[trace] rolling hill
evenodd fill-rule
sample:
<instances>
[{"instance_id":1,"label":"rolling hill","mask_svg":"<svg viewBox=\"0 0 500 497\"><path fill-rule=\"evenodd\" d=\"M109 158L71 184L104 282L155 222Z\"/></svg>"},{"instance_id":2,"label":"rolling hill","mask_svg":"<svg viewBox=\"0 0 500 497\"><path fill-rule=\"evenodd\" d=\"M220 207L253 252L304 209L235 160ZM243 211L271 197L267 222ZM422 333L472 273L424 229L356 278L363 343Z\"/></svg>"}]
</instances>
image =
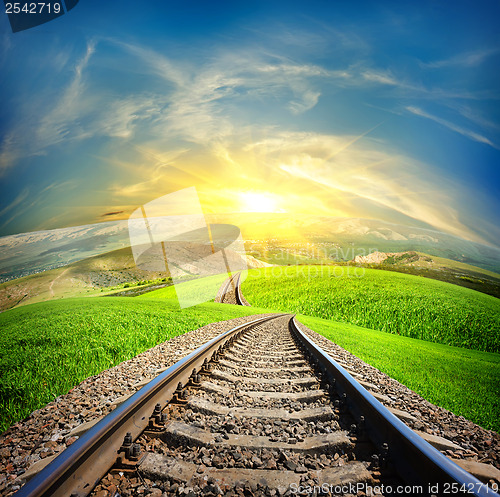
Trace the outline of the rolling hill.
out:
<instances>
[{"instance_id":1,"label":"rolling hill","mask_svg":"<svg viewBox=\"0 0 500 497\"><path fill-rule=\"evenodd\" d=\"M372 251L389 252L416 251L465 263L500 273L500 252L498 248L470 241L430 229L417 226L403 226L372 219L343 218L265 213L234 213L230 214L212 214L206 216L208 223L225 223L237 226L240 230L247 249L260 259L265 259L268 244L271 252L286 249L289 244L324 251L327 258L337 261L348 261L359 255L366 255ZM12 235L0 237L0 282L22 277L63 266L98 255L104 254L130 245L127 220L120 220L89 225Z\"/></svg>"},{"instance_id":2,"label":"rolling hill","mask_svg":"<svg viewBox=\"0 0 500 497\"><path fill-rule=\"evenodd\" d=\"M150 271L143 270L136 266L130 247L126 247L70 264L64 267L57 268L5 282L0 285L0 311L25 304L70 297L93 295L102 295L102 291L110 291L117 290L127 284L141 282L159 282L165 285L169 283L171 276L170 272ZM190 257L194 262L190 266L190 274L174 266L172 270L176 276L185 275L189 277L202 274L208 269L201 259L197 261L196 252L191 252ZM227 251L228 260L234 264L242 260L250 268L265 267L269 265L251 257L243 257L233 252Z\"/></svg>"},{"instance_id":3,"label":"rolling hill","mask_svg":"<svg viewBox=\"0 0 500 497\"><path fill-rule=\"evenodd\" d=\"M352 262L358 266L393 271L425 277L454 284L482 292L500 298L500 275L491 271L460 262L412 251L395 253L374 252L365 256L356 256Z\"/></svg>"}]
</instances>

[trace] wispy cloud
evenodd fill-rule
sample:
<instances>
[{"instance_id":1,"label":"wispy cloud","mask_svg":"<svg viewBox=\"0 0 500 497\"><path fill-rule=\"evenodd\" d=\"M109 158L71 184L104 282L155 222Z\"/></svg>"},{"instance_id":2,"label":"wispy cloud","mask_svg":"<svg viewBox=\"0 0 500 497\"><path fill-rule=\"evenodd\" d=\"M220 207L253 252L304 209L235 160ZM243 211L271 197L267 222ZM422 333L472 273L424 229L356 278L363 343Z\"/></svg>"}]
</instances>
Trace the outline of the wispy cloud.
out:
<instances>
[{"instance_id":1,"label":"wispy cloud","mask_svg":"<svg viewBox=\"0 0 500 497\"><path fill-rule=\"evenodd\" d=\"M127 201L125 202L135 201L140 202L142 198L155 195L155 192L161 191L166 187L168 190L168 183L174 183L174 178L169 173L174 169L178 161L187 151L187 149L176 149L165 152L160 152L151 148L143 147L136 147L136 156L128 160L104 159L118 169L117 180L107 187L108 194L119 202Z\"/></svg>"},{"instance_id":2,"label":"wispy cloud","mask_svg":"<svg viewBox=\"0 0 500 497\"><path fill-rule=\"evenodd\" d=\"M17 164L18 159L40 155L45 155L48 148L61 142L76 139L81 139L92 136L92 132L85 128L80 124L83 117L95 107L87 98L84 73L95 50L95 41L90 41L87 45L85 53L76 64L72 72L72 77L68 83L61 91L61 96L55 99L51 91L43 90L38 94L29 96L20 107L11 126L10 132L5 135L0 146L0 177ZM66 51L60 53L61 60L52 64L50 69L60 71L62 66L66 65L68 55Z\"/></svg>"},{"instance_id":3,"label":"wispy cloud","mask_svg":"<svg viewBox=\"0 0 500 497\"><path fill-rule=\"evenodd\" d=\"M189 64L185 63L173 62L171 59L156 51L136 44L126 43L113 39L107 39L110 43L121 47L129 53L133 55L140 61L144 62L160 78L173 83L177 86L183 86L188 80L189 68Z\"/></svg>"},{"instance_id":4,"label":"wispy cloud","mask_svg":"<svg viewBox=\"0 0 500 497\"><path fill-rule=\"evenodd\" d=\"M472 51L461 53L447 59L426 63L422 62L421 66L425 68L436 69L452 67L459 67L468 68L477 66L484 62L488 58L499 53L500 53L500 48L490 48L492 49L487 49Z\"/></svg>"},{"instance_id":5,"label":"wispy cloud","mask_svg":"<svg viewBox=\"0 0 500 497\"><path fill-rule=\"evenodd\" d=\"M304 64L294 64L286 60L279 64L273 63L263 64L257 67L256 71L266 74L270 74L283 77L329 77L346 77L347 75L346 71L328 70L318 65Z\"/></svg>"},{"instance_id":6,"label":"wispy cloud","mask_svg":"<svg viewBox=\"0 0 500 497\"><path fill-rule=\"evenodd\" d=\"M496 149L499 149L499 146L490 141L489 139L475 132L461 127L451 122L428 113L419 108L411 106L405 108L410 112L418 116L429 119L445 127L470 139L478 142L486 144Z\"/></svg>"},{"instance_id":7,"label":"wispy cloud","mask_svg":"<svg viewBox=\"0 0 500 497\"><path fill-rule=\"evenodd\" d=\"M299 101L291 101L289 105L290 110L295 114L300 114L309 110L316 106L318 102L319 98L321 94L320 92L310 91L306 91L301 94L302 99Z\"/></svg>"},{"instance_id":8,"label":"wispy cloud","mask_svg":"<svg viewBox=\"0 0 500 497\"><path fill-rule=\"evenodd\" d=\"M364 57L326 65L296 55L297 45L284 54L252 47L214 49L210 57L189 57L152 50L140 45L102 38L88 43L64 85L46 106L37 102L25 108L17 126L4 135L0 151L0 174L21 158L49 152L65 142L99 138L100 155L95 162L109 168L103 178L115 167L118 174L101 186L101 195L108 195L111 202L92 214L123 214L121 206L140 202L162 191L184 186L186 181L202 185L214 194L222 184L251 185L256 189L263 183L288 197L290 207L304 204L325 214L370 216L374 206L391 220L398 214L458 235L476 236L473 229L462 223L456 188L444 192L441 185L450 183L447 178L435 176L428 166L390 149L388 143L367 138L366 133L348 136L308 132L322 126L322 122L296 118L320 106L326 98L333 99L337 90L347 90L338 98L352 98L378 104L382 95L389 112L402 113L402 119L412 114L435 122L472 140L497 148L486 131L476 132L421 110L421 101L447 105L484 129L487 125L474 108L475 101L496 96L494 92L480 92L466 86L462 89L432 87L428 80L416 78L396 66L380 67L371 59L368 46L355 39L351 47L355 52L362 44ZM107 68L109 53L124 59L130 78L116 72L117 84L102 88L103 75L113 83L112 64ZM20 195L18 203L0 215L4 217L23 215L35 206L31 199ZM69 63L65 55L57 65L66 69ZM311 46L325 41L312 35ZM467 63L480 60L480 54L474 54ZM301 132L285 132L292 126ZM290 44L297 41L291 34ZM294 194L285 193L285 186Z\"/></svg>"},{"instance_id":9,"label":"wispy cloud","mask_svg":"<svg viewBox=\"0 0 500 497\"><path fill-rule=\"evenodd\" d=\"M384 85L396 86L401 87L408 87L408 85L400 81L393 76L390 72L386 71L367 70L362 72L361 75L366 81L378 83ZM410 89L411 88L415 89L416 88L410 85Z\"/></svg>"},{"instance_id":10,"label":"wispy cloud","mask_svg":"<svg viewBox=\"0 0 500 497\"><path fill-rule=\"evenodd\" d=\"M479 99L493 95L427 87L389 69L367 68L365 63L359 62L344 68L330 68L308 62L304 63L287 56L253 48L219 49L212 58L199 61L172 57L139 45L104 38L89 41L85 51L75 65L72 75L57 100L45 105L41 104L44 98L25 109L17 125L4 137L0 147L0 174L14 165L19 158L47 153L48 148L65 142L89 139L98 136L121 140L133 141L146 136L158 142L181 140L203 146L215 147L217 143L228 139L246 124L243 116L253 104L262 105L266 102L282 117L286 112L296 116L312 110L320 103L325 88L350 88L360 92L375 91L377 86L388 88L384 96L393 98L396 103L402 98L415 100L428 99L436 100ZM132 84L119 91L107 91L95 85L101 55L106 53L105 44L117 48L129 63L131 73L147 74L148 86ZM61 55L62 65L67 66L67 52ZM489 143L478 134L474 139ZM471 137L475 136L473 132L462 131ZM95 59L97 63L92 66L91 61Z\"/></svg>"},{"instance_id":11,"label":"wispy cloud","mask_svg":"<svg viewBox=\"0 0 500 497\"><path fill-rule=\"evenodd\" d=\"M364 87L368 84L385 86L394 88L397 92L393 94L394 99L408 98L419 100L423 99L428 100L440 101L445 100L496 100L500 99L500 92L493 90L482 90L472 91L468 89L452 88L444 88L432 86L427 86L420 82L413 82L410 77L403 77L400 75L395 75L391 70L369 69L360 69L358 73L353 72L346 81L354 86Z\"/></svg>"},{"instance_id":12,"label":"wispy cloud","mask_svg":"<svg viewBox=\"0 0 500 497\"><path fill-rule=\"evenodd\" d=\"M6 219L4 219L0 227L3 228L11 224L15 220L31 210L36 206L40 207L40 202L46 200L47 196L51 191L62 190L68 190L74 186L73 182L69 181L69 182L52 183L36 192L32 192L28 187L24 188L12 203L5 207L0 213L0 218L4 218L12 211L15 211Z\"/></svg>"},{"instance_id":13,"label":"wispy cloud","mask_svg":"<svg viewBox=\"0 0 500 497\"><path fill-rule=\"evenodd\" d=\"M330 71L320 66L295 62L287 58L282 58L252 50L231 51L226 49L213 59L195 66L184 61L180 62L148 49L129 44L120 44L124 49L137 58L139 63L149 69L149 73L162 79L170 85L164 95L155 95L156 105L164 110L155 122L156 131L177 136L186 140L205 145L222 140L233 133L233 120L228 111L240 105L246 105L254 98L258 103L264 98L272 97L277 102L283 101L283 108L288 110L293 114L300 114L309 110L316 106L321 95L319 81L326 81L332 78L344 78L348 76L342 71Z\"/></svg>"},{"instance_id":14,"label":"wispy cloud","mask_svg":"<svg viewBox=\"0 0 500 497\"><path fill-rule=\"evenodd\" d=\"M90 40L87 45L86 52L76 65L74 69L74 75L68 86L64 91L62 97L54 108L40 121L40 125L37 130L37 145L44 148L59 143L64 140L73 139L81 139L89 136L89 133L76 124L88 110L88 101L84 98L85 92L84 72L87 67L92 56L95 53L96 45L95 41Z\"/></svg>"},{"instance_id":15,"label":"wispy cloud","mask_svg":"<svg viewBox=\"0 0 500 497\"><path fill-rule=\"evenodd\" d=\"M7 214L12 210L17 207L25 201L28 197L30 192L29 188L25 187L16 197L12 202L3 208L0 212L0 218L1 218Z\"/></svg>"},{"instance_id":16,"label":"wispy cloud","mask_svg":"<svg viewBox=\"0 0 500 497\"><path fill-rule=\"evenodd\" d=\"M163 106L162 102L150 95L137 95L119 99L110 103L106 113L95 125L95 131L105 136L120 138L124 139L132 137L140 123L144 121L156 118L160 115Z\"/></svg>"},{"instance_id":17,"label":"wispy cloud","mask_svg":"<svg viewBox=\"0 0 500 497\"><path fill-rule=\"evenodd\" d=\"M371 139L354 136L339 136L310 133L279 133L275 136L253 143L245 148L246 152L254 154L257 162L266 164L269 169L282 172L302 182L302 188L306 189L306 185L317 185L315 193L331 210L350 216L355 215L371 217L370 211L384 212L385 219L395 219L396 213L427 224L439 230L470 239L480 240L478 234L470 227L460 222L459 187L439 176L428 166L396 152L389 151ZM441 188L444 183L450 185L448 191Z\"/></svg>"},{"instance_id":18,"label":"wispy cloud","mask_svg":"<svg viewBox=\"0 0 500 497\"><path fill-rule=\"evenodd\" d=\"M489 119L484 116L481 112L466 105L459 104L451 107L455 110L462 116L477 125L485 129L495 132L500 132L500 124Z\"/></svg>"}]
</instances>

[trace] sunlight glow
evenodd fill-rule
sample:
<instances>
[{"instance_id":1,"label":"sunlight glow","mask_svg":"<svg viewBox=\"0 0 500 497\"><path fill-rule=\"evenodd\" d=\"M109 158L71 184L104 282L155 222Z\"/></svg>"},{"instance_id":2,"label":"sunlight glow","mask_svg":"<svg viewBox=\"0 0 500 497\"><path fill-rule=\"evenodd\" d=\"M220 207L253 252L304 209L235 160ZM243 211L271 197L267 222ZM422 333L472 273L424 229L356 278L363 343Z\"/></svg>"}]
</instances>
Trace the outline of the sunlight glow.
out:
<instances>
[{"instance_id":1,"label":"sunlight glow","mask_svg":"<svg viewBox=\"0 0 500 497\"><path fill-rule=\"evenodd\" d=\"M267 212L269 213L286 212L279 207L279 200L277 195L275 194L264 192L243 192L239 194L240 210L243 212Z\"/></svg>"}]
</instances>

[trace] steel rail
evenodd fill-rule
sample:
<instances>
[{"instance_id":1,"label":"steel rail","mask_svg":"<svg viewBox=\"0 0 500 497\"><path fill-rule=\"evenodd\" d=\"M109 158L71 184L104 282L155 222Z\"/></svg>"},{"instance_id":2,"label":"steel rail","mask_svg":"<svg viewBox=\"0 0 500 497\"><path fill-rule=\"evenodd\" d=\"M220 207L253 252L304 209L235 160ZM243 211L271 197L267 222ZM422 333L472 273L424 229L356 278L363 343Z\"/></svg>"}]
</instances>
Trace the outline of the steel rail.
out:
<instances>
[{"instance_id":1,"label":"steel rail","mask_svg":"<svg viewBox=\"0 0 500 497\"><path fill-rule=\"evenodd\" d=\"M237 305L244 306L243 298L242 298L240 282L241 280L241 273L237 273L236 277L235 286L235 297Z\"/></svg>"},{"instance_id":2,"label":"steel rail","mask_svg":"<svg viewBox=\"0 0 500 497\"><path fill-rule=\"evenodd\" d=\"M364 415L365 430L372 442L381 447L384 443L388 444L391 463L404 481L412 485L422 486L425 493L436 495L475 495L481 497L491 497L500 495L460 467L428 443L394 415L358 382L345 369L301 331L294 317L290 322L290 330L309 355L317 361L320 368L326 373L330 380L334 378L337 391L341 394L346 393L345 400L350 411L358 420ZM438 491L428 491L434 488Z\"/></svg>"},{"instance_id":3,"label":"steel rail","mask_svg":"<svg viewBox=\"0 0 500 497\"><path fill-rule=\"evenodd\" d=\"M231 284L236 276L236 274L229 276L226 280L225 280L223 284L220 288L216 297L215 302L224 303L226 296L229 292ZM237 305L241 305L243 304L239 304Z\"/></svg>"},{"instance_id":4,"label":"steel rail","mask_svg":"<svg viewBox=\"0 0 500 497\"><path fill-rule=\"evenodd\" d=\"M220 288L218 292L216 297L215 302L224 303L228 294L233 286L234 290L236 305L245 306L245 303L241 293L240 283L241 277L241 271L228 277Z\"/></svg>"},{"instance_id":5,"label":"steel rail","mask_svg":"<svg viewBox=\"0 0 500 497\"><path fill-rule=\"evenodd\" d=\"M279 314L250 321L222 333L198 348L169 368L139 390L90 429L15 493L15 497L86 497L116 461L118 452L127 433L131 433L133 441L146 429L156 404L160 403L163 407L172 397L180 381L184 385L189 380L193 369L201 368L203 361L217 351L232 337L249 327L263 323L283 315Z\"/></svg>"},{"instance_id":6,"label":"steel rail","mask_svg":"<svg viewBox=\"0 0 500 497\"><path fill-rule=\"evenodd\" d=\"M223 303L225 294L227 293L227 290L230 282L230 278L227 278L221 286L218 291L214 302Z\"/></svg>"}]
</instances>

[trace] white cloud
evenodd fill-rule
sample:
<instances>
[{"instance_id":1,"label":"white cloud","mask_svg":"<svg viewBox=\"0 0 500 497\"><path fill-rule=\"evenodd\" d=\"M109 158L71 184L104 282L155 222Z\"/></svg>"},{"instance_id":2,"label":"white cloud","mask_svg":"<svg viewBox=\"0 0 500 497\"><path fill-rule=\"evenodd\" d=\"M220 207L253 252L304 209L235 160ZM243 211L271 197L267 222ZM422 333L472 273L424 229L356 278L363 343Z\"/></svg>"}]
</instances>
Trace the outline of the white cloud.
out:
<instances>
[{"instance_id":1,"label":"white cloud","mask_svg":"<svg viewBox=\"0 0 500 497\"><path fill-rule=\"evenodd\" d=\"M188 151L187 149L173 149L166 152L160 152L153 149L142 147L136 147L139 158L135 158L128 161L120 161L114 158L112 162L113 166L118 167L121 171L125 171L128 174L120 174L117 176L118 180L108 187L108 191L112 196L120 201L133 199L136 200L142 196L151 194L154 191L161 191L162 187L169 179L167 171L173 167L175 167L176 161ZM137 180L131 184L130 179L131 175L135 175Z\"/></svg>"},{"instance_id":2,"label":"white cloud","mask_svg":"<svg viewBox=\"0 0 500 497\"><path fill-rule=\"evenodd\" d=\"M20 108L10 132L6 134L0 147L0 176L15 165L20 158L29 157L46 154L46 149L63 141L73 139L81 139L92 135L91 131L81 126L80 121L93 106L86 96L86 86L84 80L84 73L95 50L95 43L90 41L83 56L74 67L73 76L68 84L62 91L62 96L54 102L54 97L50 95L50 89L30 96ZM64 52L61 56L61 60L55 64L58 72L65 63L61 61L68 55Z\"/></svg>"},{"instance_id":3,"label":"white cloud","mask_svg":"<svg viewBox=\"0 0 500 497\"><path fill-rule=\"evenodd\" d=\"M84 97L85 93L84 71L87 67L92 56L95 52L96 42L90 41L87 45L86 51L84 55L76 65L74 69L74 76L70 83L64 91L62 97L54 108L46 116L42 118L36 133L36 146L45 148L68 139L80 139L90 136L89 132L81 128L77 123L78 119L88 111L88 103Z\"/></svg>"},{"instance_id":4,"label":"white cloud","mask_svg":"<svg viewBox=\"0 0 500 497\"><path fill-rule=\"evenodd\" d=\"M301 96L303 98L299 101L291 101L289 105L290 110L295 114L300 114L315 107L318 102L320 96L320 92L308 91L304 91Z\"/></svg>"},{"instance_id":5,"label":"white cloud","mask_svg":"<svg viewBox=\"0 0 500 497\"><path fill-rule=\"evenodd\" d=\"M388 151L375 141L368 138L361 140L359 136L338 136L296 132L298 133L281 133L254 143L246 147L246 152L254 154L256 162L264 164L272 170L279 170L296 179L326 187L326 190L317 189L317 196L327 202L333 209L341 203L348 214L352 213L356 207L357 199L364 199L378 206L383 206L389 216L391 211L427 223L444 232L476 240L479 238L473 230L459 221L460 205L458 201L460 188L449 180L434 173L428 166L403 155ZM448 189L442 189L444 184L448 184Z\"/></svg>"},{"instance_id":6,"label":"white cloud","mask_svg":"<svg viewBox=\"0 0 500 497\"><path fill-rule=\"evenodd\" d=\"M422 67L434 69L445 68L454 66L468 68L477 66L484 62L487 58L500 52L500 48L494 48L492 49L486 49L473 51L469 51L464 53L458 54L450 58L428 63L421 63Z\"/></svg>"},{"instance_id":7,"label":"white cloud","mask_svg":"<svg viewBox=\"0 0 500 497\"><path fill-rule=\"evenodd\" d=\"M289 76L296 77L321 77L342 76L344 73L340 71L331 71L316 65L310 65L306 64L304 65L294 64L285 61L283 64L264 64L256 68L257 71L267 74L277 75L289 77Z\"/></svg>"},{"instance_id":8,"label":"white cloud","mask_svg":"<svg viewBox=\"0 0 500 497\"><path fill-rule=\"evenodd\" d=\"M136 128L142 121L153 118L161 113L161 107L154 97L145 95L144 94L117 100L111 103L105 114L97 125L101 134L112 137L123 138L130 138L134 133Z\"/></svg>"},{"instance_id":9,"label":"white cloud","mask_svg":"<svg viewBox=\"0 0 500 497\"><path fill-rule=\"evenodd\" d=\"M133 141L140 134L155 140L183 140L210 147L230 137L246 124L243 117L254 102L258 105L266 104L283 118L283 110L297 116L318 106L325 86L363 90L378 85L393 89L393 98L433 99L482 98L474 93L426 88L396 75L389 70L367 69L361 63L345 69L329 69L317 64L301 63L291 58L256 49L232 50L226 48L197 64L195 60L177 59L141 46L110 39L100 39L99 44L111 44L120 50L129 64L131 75L145 74L148 85L132 84L126 89L115 92L111 89L95 88L95 75L91 72L100 62L96 41L90 41L62 95L52 108L35 103L24 110L24 115L4 139L0 151L0 174L22 157L45 153L49 147L71 140L82 140L97 136ZM468 137L488 143L485 138L468 131ZM90 68L90 62L96 57L96 64ZM64 62L66 53L60 56Z\"/></svg>"},{"instance_id":10,"label":"white cloud","mask_svg":"<svg viewBox=\"0 0 500 497\"><path fill-rule=\"evenodd\" d=\"M474 109L469 106L460 104L451 107L455 110L461 115L466 118L470 121L477 125L481 126L483 128L496 132L500 131L500 125L497 123L490 120L483 116L481 112Z\"/></svg>"},{"instance_id":11,"label":"white cloud","mask_svg":"<svg viewBox=\"0 0 500 497\"><path fill-rule=\"evenodd\" d=\"M367 84L376 84L391 87L397 90L393 95L395 99L400 99L401 97L422 100L421 99L438 101L447 100L447 101L454 100L498 100L500 97L499 92L486 90L482 91L471 91L467 89L456 89L433 87L427 87L420 83L416 83L402 77L394 75L390 70L360 69L358 74L351 70L350 78L346 78L346 84L350 84L355 87L366 87Z\"/></svg>"},{"instance_id":12,"label":"white cloud","mask_svg":"<svg viewBox=\"0 0 500 497\"><path fill-rule=\"evenodd\" d=\"M365 80L385 85L396 86L400 86L407 87L407 85L403 84L394 77L391 73L371 70L367 71L360 73Z\"/></svg>"},{"instance_id":13,"label":"white cloud","mask_svg":"<svg viewBox=\"0 0 500 497\"><path fill-rule=\"evenodd\" d=\"M474 141L486 144L496 149L499 149L499 147L487 138L477 133L467 129L463 128L448 121L428 113L419 108L411 106L405 108L410 112L421 117L429 119L441 125Z\"/></svg>"},{"instance_id":14,"label":"white cloud","mask_svg":"<svg viewBox=\"0 0 500 497\"><path fill-rule=\"evenodd\" d=\"M116 40L107 40L112 43L122 47L128 52L136 57L140 61L144 62L156 75L165 80L173 83L177 86L182 86L188 82L188 78L187 77L189 66L178 62L176 63L167 57L153 50L141 46L128 43L124 43Z\"/></svg>"},{"instance_id":15,"label":"white cloud","mask_svg":"<svg viewBox=\"0 0 500 497\"><path fill-rule=\"evenodd\" d=\"M12 202L3 208L0 212L0 219L13 209L20 205L21 204L28 198L29 194L29 189L25 187L17 196Z\"/></svg>"},{"instance_id":16,"label":"white cloud","mask_svg":"<svg viewBox=\"0 0 500 497\"><path fill-rule=\"evenodd\" d=\"M238 52L227 51L218 54L210 62L197 65L180 62L148 49L128 44L120 44L131 54L139 59L140 64L148 69L149 73L167 81L170 86L163 95L155 95L157 106L163 109L155 124L154 133L170 136L176 136L186 140L205 145L223 140L234 132L232 110L254 99L260 102L264 98L272 98L274 102L281 102L284 109L288 108L293 114L300 114L316 106L321 94L317 81L325 81L333 77L346 78L345 71L329 71L319 66L298 63L250 50Z\"/></svg>"}]
</instances>

